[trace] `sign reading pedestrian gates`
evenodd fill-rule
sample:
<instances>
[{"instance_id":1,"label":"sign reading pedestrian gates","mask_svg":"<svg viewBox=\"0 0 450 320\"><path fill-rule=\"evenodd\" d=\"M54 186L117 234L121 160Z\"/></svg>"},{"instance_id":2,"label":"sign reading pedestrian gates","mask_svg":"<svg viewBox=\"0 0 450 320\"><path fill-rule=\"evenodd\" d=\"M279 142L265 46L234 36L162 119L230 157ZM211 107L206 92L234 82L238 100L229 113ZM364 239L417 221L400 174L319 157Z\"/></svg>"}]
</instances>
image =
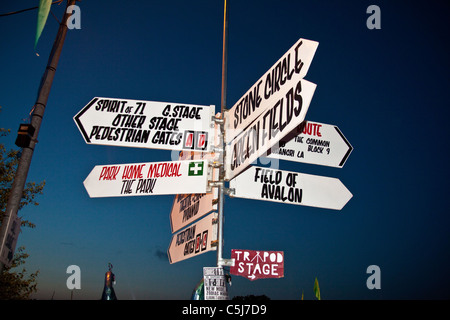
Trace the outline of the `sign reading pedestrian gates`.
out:
<instances>
[{"instance_id":1,"label":"sign reading pedestrian gates","mask_svg":"<svg viewBox=\"0 0 450 320\"><path fill-rule=\"evenodd\" d=\"M212 250L216 250L216 246L211 245L217 241L217 213L212 213L184 229L173 235L167 253L171 264L196 256Z\"/></svg>"},{"instance_id":2,"label":"sign reading pedestrian gates","mask_svg":"<svg viewBox=\"0 0 450 320\"><path fill-rule=\"evenodd\" d=\"M243 250L232 249L231 254L231 259L234 260L234 265L230 267L230 272L231 274L245 277L250 280L255 280L265 278L279 278L284 277L284 251L265 251Z\"/></svg>"},{"instance_id":3,"label":"sign reading pedestrian gates","mask_svg":"<svg viewBox=\"0 0 450 320\"><path fill-rule=\"evenodd\" d=\"M288 171L252 166L243 173L230 181L230 188L235 190L233 196L243 198L271 201L291 204L317 207L330 209L341 210L347 202L351 199L352 195L339 179L319 176Z\"/></svg>"},{"instance_id":4,"label":"sign reading pedestrian gates","mask_svg":"<svg viewBox=\"0 0 450 320\"><path fill-rule=\"evenodd\" d=\"M74 120L87 144L92 144L116 146L148 148L175 150L194 150L206 152L210 150L209 140L213 133L211 126L211 119L214 114L215 106L209 106L136 100L95 97L75 116Z\"/></svg>"},{"instance_id":5,"label":"sign reading pedestrian gates","mask_svg":"<svg viewBox=\"0 0 450 320\"><path fill-rule=\"evenodd\" d=\"M278 148L272 148L271 153L268 157L291 161L314 164L342 168L350 154L353 148L344 136L337 126L309 121L305 121L299 128L299 134L288 141L281 141Z\"/></svg>"},{"instance_id":6,"label":"sign reading pedestrian gates","mask_svg":"<svg viewBox=\"0 0 450 320\"><path fill-rule=\"evenodd\" d=\"M110 165L96 165L84 181L84 185L90 197L106 197L127 196L154 195L175 194L192 192L197 193L205 193L207 188L208 168L208 162L204 160L197 161L177 161L146 163Z\"/></svg>"}]
</instances>

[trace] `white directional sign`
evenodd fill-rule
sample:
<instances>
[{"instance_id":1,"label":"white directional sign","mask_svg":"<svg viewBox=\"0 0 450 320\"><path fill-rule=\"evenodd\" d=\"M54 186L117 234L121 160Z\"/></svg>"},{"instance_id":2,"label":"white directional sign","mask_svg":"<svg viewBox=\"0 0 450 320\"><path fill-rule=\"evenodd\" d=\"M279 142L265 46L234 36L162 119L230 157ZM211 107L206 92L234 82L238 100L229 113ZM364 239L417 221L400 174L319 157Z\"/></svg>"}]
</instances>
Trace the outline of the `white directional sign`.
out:
<instances>
[{"instance_id":1,"label":"white directional sign","mask_svg":"<svg viewBox=\"0 0 450 320\"><path fill-rule=\"evenodd\" d=\"M175 194L192 192L197 193L205 193L207 188L208 170L208 162L204 160L197 161L178 161L109 165L96 165L84 181L84 185L90 197L106 197L127 196L154 195Z\"/></svg>"},{"instance_id":2,"label":"white directional sign","mask_svg":"<svg viewBox=\"0 0 450 320\"><path fill-rule=\"evenodd\" d=\"M264 112L253 122L245 130L226 146L226 169L225 179L230 180L246 168L259 157L265 155L268 150L279 143L280 140L302 123L304 119L316 87L313 83L301 79L291 87L285 85L280 92L283 96L272 105L266 106Z\"/></svg>"},{"instance_id":3,"label":"white directional sign","mask_svg":"<svg viewBox=\"0 0 450 320\"><path fill-rule=\"evenodd\" d=\"M73 118L87 144L94 144L116 146L179 150L210 151L209 141L213 133L211 126L211 118L214 114L214 106L205 106L185 104L109 98L95 97Z\"/></svg>"},{"instance_id":4,"label":"white directional sign","mask_svg":"<svg viewBox=\"0 0 450 320\"><path fill-rule=\"evenodd\" d=\"M321 165L342 168L353 149L353 148L344 136L337 126L309 121L304 121L299 129L299 134L295 136L287 142L281 141L278 148L272 148L271 153L268 157L298 162Z\"/></svg>"},{"instance_id":5,"label":"white directional sign","mask_svg":"<svg viewBox=\"0 0 450 320\"><path fill-rule=\"evenodd\" d=\"M234 197L271 201L292 204L340 210L344 207L347 202L351 199L352 195L346 187L338 179L294 172L252 166L247 170L235 178L230 181L230 188L234 189Z\"/></svg>"},{"instance_id":6,"label":"white directional sign","mask_svg":"<svg viewBox=\"0 0 450 320\"><path fill-rule=\"evenodd\" d=\"M318 42L304 39L300 39L242 96L238 101L225 115L226 141L228 143L248 126L261 114L268 109L280 104L280 110L278 115L272 114L275 117L280 117L280 127L282 124L281 117L289 117L286 110L284 115L280 114L282 108L290 108L285 105L293 102L297 100L301 90L305 86L299 86L299 82L306 75L318 46Z\"/></svg>"},{"instance_id":7,"label":"white directional sign","mask_svg":"<svg viewBox=\"0 0 450 320\"><path fill-rule=\"evenodd\" d=\"M211 244L217 242L217 213L212 213L198 221L177 233L173 235L167 253L171 264L199 255L212 250L216 250L216 246Z\"/></svg>"}]
</instances>

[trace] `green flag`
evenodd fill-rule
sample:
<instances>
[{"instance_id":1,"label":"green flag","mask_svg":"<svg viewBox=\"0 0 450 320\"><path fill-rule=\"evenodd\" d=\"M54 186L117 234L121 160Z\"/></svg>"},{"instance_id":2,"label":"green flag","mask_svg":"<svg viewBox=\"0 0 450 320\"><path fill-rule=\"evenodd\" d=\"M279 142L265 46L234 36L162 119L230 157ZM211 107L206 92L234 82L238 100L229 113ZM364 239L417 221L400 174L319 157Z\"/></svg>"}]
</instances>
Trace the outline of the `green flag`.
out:
<instances>
[{"instance_id":1,"label":"green flag","mask_svg":"<svg viewBox=\"0 0 450 320\"><path fill-rule=\"evenodd\" d=\"M52 2L51 0L40 0L38 12L36 35L34 48L36 49L37 44L45 25L50 9Z\"/></svg>"},{"instance_id":2,"label":"green flag","mask_svg":"<svg viewBox=\"0 0 450 320\"><path fill-rule=\"evenodd\" d=\"M315 295L318 300L321 300L320 293L319 282L318 284L317 276L315 279L314 287L314 291Z\"/></svg>"}]
</instances>

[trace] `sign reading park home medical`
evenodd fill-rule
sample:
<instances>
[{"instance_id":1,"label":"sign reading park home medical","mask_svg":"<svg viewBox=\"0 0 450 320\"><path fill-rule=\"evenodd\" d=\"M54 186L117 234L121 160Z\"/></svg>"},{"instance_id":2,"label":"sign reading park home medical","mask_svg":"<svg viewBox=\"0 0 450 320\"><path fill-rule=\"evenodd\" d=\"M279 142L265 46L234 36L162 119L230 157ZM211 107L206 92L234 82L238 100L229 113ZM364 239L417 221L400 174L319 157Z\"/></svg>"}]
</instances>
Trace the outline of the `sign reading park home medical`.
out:
<instances>
[{"instance_id":1,"label":"sign reading park home medical","mask_svg":"<svg viewBox=\"0 0 450 320\"><path fill-rule=\"evenodd\" d=\"M225 179L230 180L244 170L254 161L261 156L265 155L273 146L277 146L280 140L302 123L304 119L315 90L316 85L310 82L301 79L291 87L287 86L283 87L281 93L283 93L282 97L272 105L267 107L264 112L260 114L258 118L229 144L226 147L226 172Z\"/></svg>"},{"instance_id":2,"label":"sign reading park home medical","mask_svg":"<svg viewBox=\"0 0 450 320\"><path fill-rule=\"evenodd\" d=\"M285 112L284 116L280 115L279 117L286 117L286 111L283 110L283 102L286 109L286 104L292 103L297 99L303 86L298 83L306 75L318 46L318 42L304 39L299 39L237 102L225 115L226 119L225 123L226 129L226 143L231 142L238 134L252 123L260 114L278 104L280 104L279 113ZM279 115L272 114L274 117ZM282 123L280 118L280 127ZM285 96L289 93L289 97Z\"/></svg>"},{"instance_id":3,"label":"sign reading park home medical","mask_svg":"<svg viewBox=\"0 0 450 320\"><path fill-rule=\"evenodd\" d=\"M278 148L273 148L270 155L267 157L291 161L320 165L342 168L350 154L353 148L344 136L337 126L309 121L304 121L299 129L299 134L288 141L281 141Z\"/></svg>"},{"instance_id":4,"label":"sign reading park home medical","mask_svg":"<svg viewBox=\"0 0 450 320\"><path fill-rule=\"evenodd\" d=\"M230 267L230 272L231 274L245 277L250 280L255 280L265 278L279 278L284 277L284 251L264 251L242 250L232 249L231 254L231 259L234 259L234 265Z\"/></svg>"},{"instance_id":5,"label":"sign reading park home medical","mask_svg":"<svg viewBox=\"0 0 450 320\"><path fill-rule=\"evenodd\" d=\"M185 150L210 151L209 140L212 134L211 123L211 118L214 114L214 106L204 106L196 105L135 100L94 97L74 118L76 123L85 140L89 144L176 150Z\"/></svg>"},{"instance_id":6,"label":"sign reading park home medical","mask_svg":"<svg viewBox=\"0 0 450 320\"><path fill-rule=\"evenodd\" d=\"M177 161L146 163L110 165L96 165L84 181L84 185L90 197L110 197L125 196L156 195L173 194L193 192L196 193L205 193L207 188L207 179L208 163L204 160L197 161Z\"/></svg>"},{"instance_id":7,"label":"sign reading park home medical","mask_svg":"<svg viewBox=\"0 0 450 320\"><path fill-rule=\"evenodd\" d=\"M216 250L216 246L211 245L217 241L217 213L214 212L205 217L184 229L173 235L167 253L171 264L196 256L212 250Z\"/></svg>"},{"instance_id":8,"label":"sign reading park home medical","mask_svg":"<svg viewBox=\"0 0 450 320\"><path fill-rule=\"evenodd\" d=\"M230 181L230 188L235 190L233 196L243 198L271 201L299 205L341 210L347 202L351 199L352 195L339 179L274 169L252 166L243 173Z\"/></svg>"}]
</instances>

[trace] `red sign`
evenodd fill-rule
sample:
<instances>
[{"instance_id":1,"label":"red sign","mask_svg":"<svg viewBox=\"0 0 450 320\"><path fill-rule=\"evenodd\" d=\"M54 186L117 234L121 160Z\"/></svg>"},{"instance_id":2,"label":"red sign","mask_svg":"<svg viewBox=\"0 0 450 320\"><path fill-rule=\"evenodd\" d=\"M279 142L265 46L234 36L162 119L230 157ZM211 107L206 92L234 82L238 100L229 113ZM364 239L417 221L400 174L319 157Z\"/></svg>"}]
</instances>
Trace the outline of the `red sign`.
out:
<instances>
[{"instance_id":1,"label":"red sign","mask_svg":"<svg viewBox=\"0 0 450 320\"><path fill-rule=\"evenodd\" d=\"M251 280L266 278L279 278L284 277L284 251L260 251L246 250L232 249L231 255L231 259L234 259L234 266L230 267L230 272L231 274L245 277Z\"/></svg>"}]
</instances>

